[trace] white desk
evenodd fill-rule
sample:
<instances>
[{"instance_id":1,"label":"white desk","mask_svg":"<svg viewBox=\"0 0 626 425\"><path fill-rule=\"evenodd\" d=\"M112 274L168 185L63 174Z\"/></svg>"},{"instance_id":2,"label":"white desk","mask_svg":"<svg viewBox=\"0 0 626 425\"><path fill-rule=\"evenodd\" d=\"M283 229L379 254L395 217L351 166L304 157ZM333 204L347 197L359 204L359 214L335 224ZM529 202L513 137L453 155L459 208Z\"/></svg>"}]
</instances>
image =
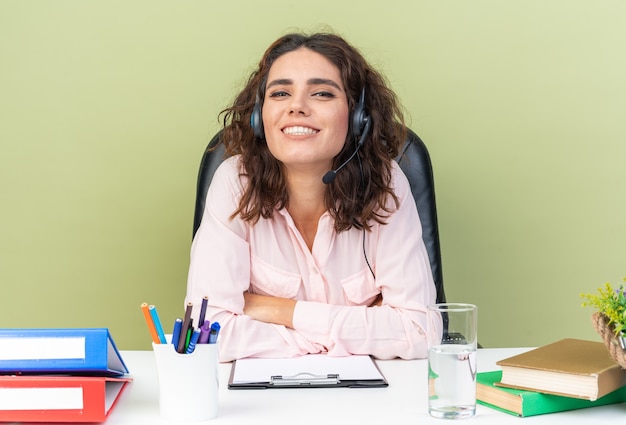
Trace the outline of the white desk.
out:
<instances>
[{"instance_id":1,"label":"white desk","mask_svg":"<svg viewBox=\"0 0 626 425\"><path fill-rule=\"evenodd\" d=\"M218 418L204 422L190 422L194 424L252 424L256 425L309 424L390 424L443 424L450 421L430 417L427 408L427 360L406 361L400 360L378 361L379 366L389 383L389 388L351 389L347 388L319 389L227 390L227 384L232 364L220 364L220 389L219 400L220 412ZM149 351L122 351L122 355L135 381L124 392L105 424L110 425L147 425L174 424L159 417L157 379L153 353ZM584 424L623 423L626 418L626 403L525 418L520 418L478 405L476 418L461 420L462 424L551 424ZM478 371L496 370L495 361L528 350L524 349L480 349L478 356Z\"/></svg>"}]
</instances>

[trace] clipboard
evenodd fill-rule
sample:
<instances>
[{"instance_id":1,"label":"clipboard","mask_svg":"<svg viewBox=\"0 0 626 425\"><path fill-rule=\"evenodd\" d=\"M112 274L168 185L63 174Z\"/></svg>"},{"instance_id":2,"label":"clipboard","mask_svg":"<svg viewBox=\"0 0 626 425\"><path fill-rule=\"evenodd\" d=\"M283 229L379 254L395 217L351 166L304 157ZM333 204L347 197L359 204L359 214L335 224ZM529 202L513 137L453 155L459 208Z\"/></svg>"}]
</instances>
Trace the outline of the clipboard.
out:
<instances>
[{"instance_id":1,"label":"clipboard","mask_svg":"<svg viewBox=\"0 0 626 425\"><path fill-rule=\"evenodd\" d=\"M373 357L366 355L354 355L343 357L332 357L325 354L311 354L298 357L278 359L254 358L248 358L236 360L232 363L231 372L228 384L228 389L270 389L293 388L333 388L337 387L360 388L379 388L388 386L388 382L379 369Z\"/></svg>"}]
</instances>

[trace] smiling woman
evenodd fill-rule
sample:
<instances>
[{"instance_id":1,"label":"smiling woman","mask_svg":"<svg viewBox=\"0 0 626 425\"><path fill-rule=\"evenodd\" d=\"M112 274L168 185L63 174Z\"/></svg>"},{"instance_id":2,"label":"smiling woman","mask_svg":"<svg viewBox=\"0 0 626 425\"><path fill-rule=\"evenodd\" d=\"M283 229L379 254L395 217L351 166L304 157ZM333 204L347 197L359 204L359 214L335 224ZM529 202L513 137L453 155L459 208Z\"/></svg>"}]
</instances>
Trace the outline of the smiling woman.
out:
<instances>
[{"instance_id":1,"label":"smiling woman","mask_svg":"<svg viewBox=\"0 0 626 425\"><path fill-rule=\"evenodd\" d=\"M186 301L198 306L205 295L209 298L206 319L221 322L220 359L224 361L245 357L289 357L312 353L328 353L333 355L370 354L380 358L418 358L426 356L426 306L434 302L436 293L414 201L407 180L394 160L407 134L399 104L382 75L369 65L358 51L338 35L320 34L289 34L272 43L231 107L223 111L223 141L228 157L217 170L207 193L206 208L192 246ZM334 178L325 178L330 169Z\"/></svg>"}]
</instances>

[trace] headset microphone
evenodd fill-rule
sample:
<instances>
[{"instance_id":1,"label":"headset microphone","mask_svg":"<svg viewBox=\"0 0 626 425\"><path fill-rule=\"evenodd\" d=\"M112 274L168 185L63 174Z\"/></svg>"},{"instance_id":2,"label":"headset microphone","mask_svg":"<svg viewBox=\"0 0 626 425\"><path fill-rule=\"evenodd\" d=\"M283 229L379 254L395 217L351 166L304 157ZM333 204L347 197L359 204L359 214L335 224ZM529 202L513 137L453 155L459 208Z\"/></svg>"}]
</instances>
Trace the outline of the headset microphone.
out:
<instances>
[{"instance_id":1,"label":"headset microphone","mask_svg":"<svg viewBox=\"0 0 626 425\"><path fill-rule=\"evenodd\" d=\"M336 169L328 171L323 177L322 180L324 184L329 184L333 182L336 177L337 172L338 172L348 164L357 154L363 144L369 132L371 126L371 122L368 117L365 117L365 126L363 130L356 148L349 158Z\"/></svg>"}]
</instances>

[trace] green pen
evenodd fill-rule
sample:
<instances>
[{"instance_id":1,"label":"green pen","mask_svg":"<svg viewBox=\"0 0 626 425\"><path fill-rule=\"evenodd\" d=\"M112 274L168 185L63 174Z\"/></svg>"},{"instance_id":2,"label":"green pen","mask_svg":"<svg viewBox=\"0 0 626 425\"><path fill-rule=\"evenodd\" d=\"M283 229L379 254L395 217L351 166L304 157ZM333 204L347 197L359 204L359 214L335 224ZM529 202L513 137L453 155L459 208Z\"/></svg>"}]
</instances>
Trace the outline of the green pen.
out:
<instances>
[{"instance_id":1,"label":"green pen","mask_svg":"<svg viewBox=\"0 0 626 425\"><path fill-rule=\"evenodd\" d=\"M191 326L189 326L187 330L184 349L183 353L186 353L187 349L189 346L189 345L193 331L193 327Z\"/></svg>"}]
</instances>

